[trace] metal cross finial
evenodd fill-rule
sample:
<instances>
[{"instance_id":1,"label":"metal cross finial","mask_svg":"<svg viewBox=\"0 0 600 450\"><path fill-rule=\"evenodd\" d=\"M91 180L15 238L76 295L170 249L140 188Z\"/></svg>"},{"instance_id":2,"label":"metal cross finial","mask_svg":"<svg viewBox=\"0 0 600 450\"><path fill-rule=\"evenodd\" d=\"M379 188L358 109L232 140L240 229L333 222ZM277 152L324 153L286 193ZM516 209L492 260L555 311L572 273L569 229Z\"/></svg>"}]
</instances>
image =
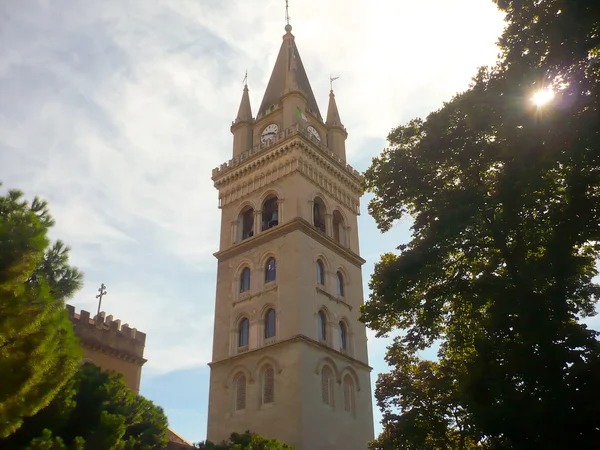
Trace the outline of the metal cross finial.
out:
<instances>
[{"instance_id":1,"label":"metal cross finial","mask_svg":"<svg viewBox=\"0 0 600 450\"><path fill-rule=\"evenodd\" d=\"M288 0L286 0L286 20L288 26L290 24L289 7Z\"/></svg>"},{"instance_id":2,"label":"metal cross finial","mask_svg":"<svg viewBox=\"0 0 600 450\"><path fill-rule=\"evenodd\" d=\"M246 86L247 84L248 72L246 69L244 80L243 78L243 82Z\"/></svg>"},{"instance_id":3,"label":"metal cross finial","mask_svg":"<svg viewBox=\"0 0 600 450\"><path fill-rule=\"evenodd\" d=\"M334 81L340 78L338 77L340 76L334 77L332 77L330 74L330 88L332 92L333 90L333 81Z\"/></svg>"},{"instance_id":4,"label":"metal cross finial","mask_svg":"<svg viewBox=\"0 0 600 450\"><path fill-rule=\"evenodd\" d=\"M99 317L101 308L101 304L103 296L107 295L107 293L105 285L102 283L100 288L98 289L99 293L99 295L96 295L96 298L99 299L98 310L97 317Z\"/></svg>"}]
</instances>

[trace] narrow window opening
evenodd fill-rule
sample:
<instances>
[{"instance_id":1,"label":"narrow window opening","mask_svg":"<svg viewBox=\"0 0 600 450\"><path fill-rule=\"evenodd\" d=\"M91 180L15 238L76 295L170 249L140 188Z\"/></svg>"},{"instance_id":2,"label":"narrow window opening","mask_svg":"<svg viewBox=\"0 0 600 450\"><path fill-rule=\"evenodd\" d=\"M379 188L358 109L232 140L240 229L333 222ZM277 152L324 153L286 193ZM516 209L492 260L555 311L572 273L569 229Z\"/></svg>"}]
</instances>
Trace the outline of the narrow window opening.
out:
<instances>
[{"instance_id":1,"label":"narrow window opening","mask_svg":"<svg viewBox=\"0 0 600 450\"><path fill-rule=\"evenodd\" d=\"M270 308L267 312L265 316L265 331L264 335L265 339L273 338L276 334L276 314L274 309Z\"/></svg>"},{"instance_id":2,"label":"narrow window opening","mask_svg":"<svg viewBox=\"0 0 600 450\"><path fill-rule=\"evenodd\" d=\"M248 346L249 342L249 320L245 317L240 323L238 329L238 347L244 347Z\"/></svg>"},{"instance_id":3,"label":"narrow window opening","mask_svg":"<svg viewBox=\"0 0 600 450\"><path fill-rule=\"evenodd\" d=\"M340 321L339 324L340 350L345 351L348 349L347 344L347 329L346 324L342 321Z\"/></svg>"},{"instance_id":4,"label":"narrow window opening","mask_svg":"<svg viewBox=\"0 0 600 450\"><path fill-rule=\"evenodd\" d=\"M342 272L337 272L337 292L339 297L343 297L345 296L344 285L344 279L342 274L340 273Z\"/></svg>"},{"instance_id":5,"label":"narrow window opening","mask_svg":"<svg viewBox=\"0 0 600 450\"><path fill-rule=\"evenodd\" d=\"M250 270L247 266L246 268L244 268L241 274L240 281L240 293L242 293L246 292L250 290Z\"/></svg>"},{"instance_id":6,"label":"narrow window opening","mask_svg":"<svg viewBox=\"0 0 600 450\"><path fill-rule=\"evenodd\" d=\"M317 284L323 286L325 285L325 274L324 265L321 260L317 260L316 267L317 280Z\"/></svg>"},{"instance_id":7,"label":"narrow window opening","mask_svg":"<svg viewBox=\"0 0 600 450\"><path fill-rule=\"evenodd\" d=\"M276 281L276 262L275 258L271 257L272 258L269 258L265 266L265 283L273 282Z\"/></svg>"},{"instance_id":8,"label":"narrow window opening","mask_svg":"<svg viewBox=\"0 0 600 450\"><path fill-rule=\"evenodd\" d=\"M324 311L319 311L318 314L318 337L320 341L326 341L327 337L327 320Z\"/></svg>"}]
</instances>

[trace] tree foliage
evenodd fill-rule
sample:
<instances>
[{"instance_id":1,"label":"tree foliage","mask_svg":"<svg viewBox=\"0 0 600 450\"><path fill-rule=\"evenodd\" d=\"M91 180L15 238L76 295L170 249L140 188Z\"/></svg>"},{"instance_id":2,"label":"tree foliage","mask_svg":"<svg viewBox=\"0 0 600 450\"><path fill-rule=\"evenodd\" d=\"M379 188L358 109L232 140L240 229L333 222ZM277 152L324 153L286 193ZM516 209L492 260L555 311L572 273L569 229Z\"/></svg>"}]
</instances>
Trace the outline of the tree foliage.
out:
<instances>
[{"instance_id":1,"label":"tree foliage","mask_svg":"<svg viewBox=\"0 0 600 450\"><path fill-rule=\"evenodd\" d=\"M264 438L247 430L244 434L232 433L228 442L224 442L220 444L215 444L209 441L202 442L195 445L197 448L205 450L293 450L293 447L282 443L275 439L270 439Z\"/></svg>"},{"instance_id":2,"label":"tree foliage","mask_svg":"<svg viewBox=\"0 0 600 450\"><path fill-rule=\"evenodd\" d=\"M162 409L143 397L137 395L127 387L120 374L112 372L102 372L98 367L88 363L81 366L78 372L62 390L50 405L31 418L26 419L21 429L5 440L0 442L0 447L7 450L20 450L29 446L32 450L38 448L78 450L85 442L85 450L154 450L162 448L166 445L168 424Z\"/></svg>"},{"instance_id":3,"label":"tree foliage","mask_svg":"<svg viewBox=\"0 0 600 450\"><path fill-rule=\"evenodd\" d=\"M19 427L24 417L31 416L48 404L76 370L80 355L79 346L66 312L64 301L70 297L81 287L82 274L68 264L68 248L60 241L50 244L47 233L54 223L46 203L36 198L30 203L24 200L21 192L12 189L6 196L0 196L0 371L2 382L0 386L0 438L7 436Z\"/></svg>"},{"instance_id":4,"label":"tree foliage","mask_svg":"<svg viewBox=\"0 0 600 450\"><path fill-rule=\"evenodd\" d=\"M498 0L497 5L507 13L507 27L500 40L502 55L497 67L480 69L469 90L458 95L424 120L416 119L391 131L388 146L365 173L366 189L375 195L368 208L382 232L391 228L396 221L408 215L414 219L411 242L382 257L371 279L372 296L363 309L362 321L382 335L399 328L406 331L389 348L388 359L395 368L378 379L376 395L384 414L384 432L371 448L448 448L594 448L600 437L600 384L600 345L597 334L579 320L594 313L600 290L595 281L600 241L600 3L559 0ZM530 100L534 91L551 88L556 93L550 104L536 107ZM419 361L417 353L440 342L439 363ZM570 430L559 436L549 430Z\"/></svg>"}]
</instances>

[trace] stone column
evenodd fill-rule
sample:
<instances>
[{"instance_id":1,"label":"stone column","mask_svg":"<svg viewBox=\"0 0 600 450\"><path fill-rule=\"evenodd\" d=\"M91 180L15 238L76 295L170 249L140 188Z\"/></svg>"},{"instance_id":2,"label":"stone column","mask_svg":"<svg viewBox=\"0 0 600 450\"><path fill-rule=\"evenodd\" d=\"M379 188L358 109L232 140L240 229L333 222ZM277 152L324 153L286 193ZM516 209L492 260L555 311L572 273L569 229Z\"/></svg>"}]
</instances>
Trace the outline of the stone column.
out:
<instances>
[{"instance_id":1,"label":"stone column","mask_svg":"<svg viewBox=\"0 0 600 450\"><path fill-rule=\"evenodd\" d=\"M327 213L326 212L325 217L326 235L329 237L333 237L333 226L332 215L331 213Z\"/></svg>"},{"instance_id":2,"label":"stone column","mask_svg":"<svg viewBox=\"0 0 600 450\"><path fill-rule=\"evenodd\" d=\"M350 239L350 235L351 227L349 226L345 226L344 229L344 241L345 239L344 245L348 248L350 248L351 243Z\"/></svg>"},{"instance_id":3,"label":"stone column","mask_svg":"<svg viewBox=\"0 0 600 450\"><path fill-rule=\"evenodd\" d=\"M309 200L310 212L310 221L311 225L314 225L314 202L312 199L310 202Z\"/></svg>"},{"instance_id":4,"label":"stone column","mask_svg":"<svg viewBox=\"0 0 600 450\"><path fill-rule=\"evenodd\" d=\"M284 204L284 199L282 198L278 198L277 202L278 210L278 223L279 225L283 223L283 213L284 207L283 202Z\"/></svg>"},{"instance_id":5,"label":"stone column","mask_svg":"<svg viewBox=\"0 0 600 450\"><path fill-rule=\"evenodd\" d=\"M238 221L232 221L231 224L231 243L232 245L236 243L238 239Z\"/></svg>"},{"instance_id":6,"label":"stone column","mask_svg":"<svg viewBox=\"0 0 600 450\"><path fill-rule=\"evenodd\" d=\"M262 210L255 210L254 213L254 226L253 224L254 232L254 236L258 234L258 233L262 231Z\"/></svg>"}]
</instances>

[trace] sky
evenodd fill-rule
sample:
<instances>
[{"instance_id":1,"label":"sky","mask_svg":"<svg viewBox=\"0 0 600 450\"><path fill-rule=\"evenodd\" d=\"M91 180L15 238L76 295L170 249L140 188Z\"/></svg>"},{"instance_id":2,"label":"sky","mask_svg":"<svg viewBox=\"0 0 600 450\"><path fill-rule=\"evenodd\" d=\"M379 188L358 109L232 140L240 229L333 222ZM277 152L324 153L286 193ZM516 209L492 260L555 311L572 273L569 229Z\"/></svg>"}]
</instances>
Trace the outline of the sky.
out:
<instances>
[{"instance_id":1,"label":"sky","mask_svg":"<svg viewBox=\"0 0 600 450\"><path fill-rule=\"evenodd\" d=\"M106 0L88 3L74 0L5 0L0 3L0 169L1 193L13 188L47 199L56 222L51 237L65 241L71 248L71 263L85 272L85 285L70 302L79 310L97 311L96 294L101 282L108 288L102 309L147 334L141 393L164 408L172 428L193 443L205 439L216 271L216 258L220 216L210 170L232 157L232 138L229 128L239 106L246 69L253 111L258 108L284 34L285 1L281 0ZM322 113L326 111L330 74L341 77L334 84L340 116L349 133L347 144L348 163L363 172L384 147L390 129L439 108L456 93L465 90L479 66L494 63L499 52L495 44L504 26L503 17L491 0L328 0L290 0L290 15L296 42ZM410 239L410 221L404 221L382 235L367 213L368 195L363 196L359 224L365 289L379 255ZM390 339L378 339L368 331L373 386L378 373L385 371L384 353ZM380 432L380 415L374 403L375 431Z\"/></svg>"}]
</instances>

